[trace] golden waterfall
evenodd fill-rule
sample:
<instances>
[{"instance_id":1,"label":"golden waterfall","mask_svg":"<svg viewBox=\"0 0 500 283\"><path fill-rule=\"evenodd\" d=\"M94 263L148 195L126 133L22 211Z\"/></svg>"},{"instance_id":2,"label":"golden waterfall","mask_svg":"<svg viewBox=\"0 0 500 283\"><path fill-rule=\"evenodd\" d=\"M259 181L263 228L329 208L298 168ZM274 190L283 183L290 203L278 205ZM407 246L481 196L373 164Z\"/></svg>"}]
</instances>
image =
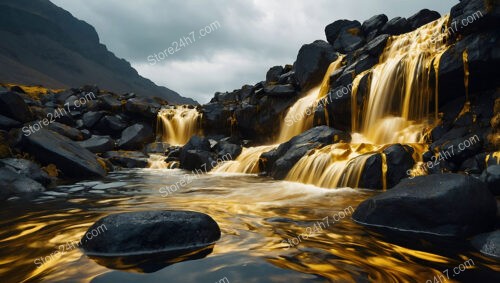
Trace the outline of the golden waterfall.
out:
<instances>
[{"instance_id":1,"label":"golden waterfall","mask_svg":"<svg viewBox=\"0 0 500 283\"><path fill-rule=\"evenodd\" d=\"M330 75L342 65L343 56L339 56L338 59L330 64L322 80L321 84L308 90L302 98L301 98L290 107L285 116L284 123L282 123L280 133L277 140L280 143L285 142L309 129L313 126L314 111L320 100L328 94L330 87Z\"/></svg>"},{"instance_id":2,"label":"golden waterfall","mask_svg":"<svg viewBox=\"0 0 500 283\"><path fill-rule=\"evenodd\" d=\"M416 152L423 152L423 131L436 120L438 99L437 86L438 69L440 58L447 48L446 41L446 26L448 22L448 15L409 33L389 38L383 53L380 57L379 64L370 70L358 75L354 80L352 94L352 140L350 144L335 144L311 151L294 166L285 179L325 187L358 187L365 164L368 158L374 154L380 153L382 161L382 183L385 190L387 166L385 156L381 151L391 144L398 143L406 143L413 147ZM363 100L363 105L357 106L358 87L361 80L366 75L370 76L368 92ZM418 162L419 156L413 156ZM435 77L430 77L434 71Z\"/></svg>"},{"instance_id":3,"label":"golden waterfall","mask_svg":"<svg viewBox=\"0 0 500 283\"><path fill-rule=\"evenodd\" d=\"M162 136L162 141L170 144L171 145L185 145L193 135L200 134L201 115L197 109L189 106L183 105L184 106L179 106L164 108L160 110L157 116L157 136Z\"/></svg>"},{"instance_id":4,"label":"golden waterfall","mask_svg":"<svg viewBox=\"0 0 500 283\"><path fill-rule=\"evenodd\" d=\"M256 174L260 172L258 161L259 162L260 154L270 151L278 145L268 145L266 146L251 147L249 148L243 148L241 153L235 160L229 161L222 163L213 169L211 172L220 173L239 173Z\"/></svg>"}]
</instances>

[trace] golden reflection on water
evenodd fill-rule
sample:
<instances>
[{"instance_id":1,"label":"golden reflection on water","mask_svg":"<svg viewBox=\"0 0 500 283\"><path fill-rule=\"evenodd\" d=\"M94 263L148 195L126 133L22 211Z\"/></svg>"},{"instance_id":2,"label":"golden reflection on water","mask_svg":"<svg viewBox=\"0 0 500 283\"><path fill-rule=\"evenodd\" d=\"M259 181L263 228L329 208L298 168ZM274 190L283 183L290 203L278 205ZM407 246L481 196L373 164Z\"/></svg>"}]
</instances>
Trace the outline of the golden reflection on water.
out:
<instances>
[{"instance_id":1,"label":"golden reflection on water","mask_svg":"<svg viewBox=\"0 0 500 283\"><path fill-rule=\"evenodd\" d=\"M125 278L135 278L132 272L124 277L123 271L114 271L88 258L78 249L69 250L63 255L54 257L37 269L34 261L38 258L48 256L66 242L77 241L96 220L108 214L119 212L161 209L177 209L198 211L209 214L216 220L222 230L222 237L206 258L174 264L152 273L138 275L141 283L160 282L203 282L214 273L226 276L234 282L424 282L439 274L444 269L456 266L467 258L474 258L476 270L499 270L498 263L466 250L454 251L441 250L437 247L425 248L411 248L395 243L374 232L368 231L354 223L347 217L306 238L302 236L299 245L288 248L284 241L302 235L317 222L350 206L354 207L375 192L347 189L323 189L307 185L285 182L279 182L255 176L205 174L166 199L157 190L180 179L185 172L178 170L146 170L111 174L109 181L121 180L129 184L117 191L111 190L93 194L88 191L32 203L7 203L1 213L0 256L0 282L120 282ZM185 265L189 272L189 278L185 273ZM233 278L244 278L238 281Z\"/></svg>"}]
</instances>

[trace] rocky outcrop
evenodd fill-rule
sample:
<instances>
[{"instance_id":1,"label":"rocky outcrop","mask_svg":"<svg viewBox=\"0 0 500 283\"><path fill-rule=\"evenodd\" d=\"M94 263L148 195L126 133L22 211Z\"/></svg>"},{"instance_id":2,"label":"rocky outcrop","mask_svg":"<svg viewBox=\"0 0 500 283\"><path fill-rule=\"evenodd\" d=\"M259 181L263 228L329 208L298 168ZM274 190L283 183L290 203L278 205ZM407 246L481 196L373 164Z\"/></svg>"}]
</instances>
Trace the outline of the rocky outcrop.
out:
<instances>
[{"instance_id":1,"label":"rocky outcrop","mask_svg":"<svg viewBox=\"0 0 500 283\"><path fill-rule=\"evenodd\" d=\"M483 232L488 231L494 227L497 209L495 200L484 183L472 177L458 174L440 174L436 175L422 176L411 179L405 179L391 190L371 198L361 203L353 214L353 219L358 223L370 227L384 228L401 232L418 233L449 237L466 237Z\"/></svg>"},{"instance_id":2,"label":"rocky outcrop","mask_svg":"<svg viewBox=\"0 0 500 283\"><path fill-rule=\"evenodd\" d=\"M496 231L479 235L473 238L471 242L474 247L483 254L496 259L500 259L500 230L496 230Z\"/></svg>"},{"instance_id":3,"label":"rocky outcrop","mask_svg":"<svg viewBox=\"0 0 500 283\"><path fill-rule=\"evenodd\" d=\"M310 44L303 45L300 49L295 64L294 63L295 75L300 85L303 88L314 85L321 80L330 63L337 59L338 55L335 51L333 46L322 40L318 40Z\"/></svg>"},{"instance_id":4,"label":"rocky outcrop","mask_svg":"<svg viewBox=\"0 0 500 283\"><path fill-rule=\"evenodd\" d=\"M21 96L14 92L11 91L7 92L0 92L0 114L4 116L8 117L16 121L23 122L23 123L28 122L33 120L33 115L29 107L25 102Z\"/></svg>"},{"instance_id":5,"label":"rocky outcrop","mask_svg":"<svg viewBox=\"0 0 500 283\"><path fill-rule=\"evenodd\" d=\"M44 191L45 189L43 185L32 179L27 177L23 174L19 174L8 168L4 167L0 169L0 200L2 201L10 198L11 197L26 197Z\"/></svg>"}]
</instances>

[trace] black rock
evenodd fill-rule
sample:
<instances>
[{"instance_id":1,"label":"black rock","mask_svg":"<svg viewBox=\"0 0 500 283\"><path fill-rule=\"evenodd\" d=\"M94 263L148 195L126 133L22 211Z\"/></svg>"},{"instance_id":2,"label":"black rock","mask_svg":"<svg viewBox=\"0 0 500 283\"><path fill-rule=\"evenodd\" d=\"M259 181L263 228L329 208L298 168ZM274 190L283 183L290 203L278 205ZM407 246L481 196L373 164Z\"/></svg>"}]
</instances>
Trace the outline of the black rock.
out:
<instances>
[{"instance_id":1,"label":"black rock","mask_svg":"<svg viewBox=\"0 0 500 283\"><path fill-rule=\"evenodd\" d=\"M483 182L487 184L490 191L493 195L498 196L500 195L500 165L491 165L493 166L488 166L483 172L480 177L480 178Z\"/></svg>"},{"instance_id":2,"label":"black rock","mask_svg":"<svg viewBox=\"0 0 500 283\"><path fill-rule=\"evenodd\" d=\"M199 248L214 244L221 236L220 230L216 222L208 215L196 212L188 211L144 211L140 212L132 212L116 214L112 214L100 219L89 228L87 234L96 231L101 231L96 237L91 240L84 236L82 239L82 247L88 255L108 255L113 256L139 254L152 254L158 252Z\"/></svg>"},{"instance_id":3,"label":"black rock","mask_svg":"<svg viewBox=\"0 0 500 283\"><path fill-rule=\"evenodd\" d=\"M440 18L441 16L438 12L429 10L427 9L423 9L407 19L410 25L410 30L415 30L420 27L426 24L436 20Z\"/></svg>"},{"instance_id":4,"label":"black rock","mask_svg":"<svg viewBox=\"0 0 500 283\"><path fill-rule=\"evenodd\" d=\"M367 20L362 24L361 28L363 32L366 36L367 37L367 41L370 41L380 34L380 31L383 26L388 22L388 17L383 14L379 14L381 15L376 15Z\"/></svg>"},{"instance_id":5,"label":"black rock","mask_svg":"<svg viewBox=\"0 0 500 283\"><path fill-rule=\"evenodd\" d=\"M274 66L269 69L266 75L266 82L269 83L277 83L280 77L283 73L284 68L281 66Z\"/></svg>"},{"instance_id":6,"label":"black rock","mask_svg":"<svg viewBox=\"0 0 500 283\"><path fill-rule=\"evenodd\" d=\"M109 151L103 154L103 158L105 158L114 165L125 168L144 168L148 166L148 156L143 153L139 151Z\"/></svg>"},{"instance_id":7,"label":"black rock","mask_svg":"<svg viewBox=\"0 0 500 283\"><path fill-rule=\"evenodd\" d=\"M282 144L277 148L261 155L262 168L264 168L267 173L276 179L284 179L290 170L309 150L342 141L346 142L350 142L350 135L344 132L325 126L318 126L290 139L289 141Z\"/></svg>"},{"instance_id":8,"label":"black rock","mask_svg":"<svg viewBox=\"0 0 500 283\"><path fill-rule=\"evenodd\" d=\"M411 31L411 27L409 22L408 22L406 18L399 17L395 17L389 21L383 26L381 30L381 34L398 35L406 33L410 31Z\"/></svg>"},{"instance_id":9,"label":"black rock","mask_svg":"<svg viewBox=\"0 0 500 283\"><path fill-rule=\"evenodd\" d=\"M95 129L103 133L118 133L124 130L128 126L126 122L118 116L113 116L107 115L100 119L98 123L96 124Z\"/></svg>"},{"instance_id":10,"label":"black rock","mask_svg":"<svg viewBox=\"0 0 500 283\"><path fill-rule=\"evenodd\" d=\"M405 179L391 190L371 198L361 203L353 214L353 219L360 224L372 227L384 228L401 232L419 233L450 237L466 237L492 229L495 223L496 215L496 202L484 183L470 176L455 174L435 174L437 175L420 176L413 179Z\"/></svg>"},{"instance_id":11,"label":"black rock","mask_svg":"<svg viewBox=\"0 0 500 283\"><path fill-rule=\"evenodd\" d=\"M412 157L414 151L411 147L404 145L399 144L395 144L386 148L383 152L386 156L387 171L386 175L387 189L389 189L393 187L400 182L404 178L408 177L407 170L411 169L414 166L415 162Z\"/></svg>"},{"instance_id":12,"label":"black rock","mask_svg":"<svg viewBox=\"0 0 500 283\"><path fill-rule=\"evenodd\" d=\"M33 115L30 109L23 99L20 95L14 92L0 92L0 114L8 117L17 121L25 123L33 120Z\"/></svg>"},{"instance_id":13,"label":"black rock","mask_svg":"<svg viewBox=\"0 0 500 283\"><path fill-rule=\"evenodd\" d=\"M168 143L160 142L155 142L153 143L147 144L144 149L145 152L148 153L158 153L163 154L169 150L170 146Z\"/></svg>"},{"instance_id":14,"label":"black rock","mask_svg":"<svg viewBox=\"0 0 500 283\"><path fill-rule=\"evenodd\" d=\"M141 123L137 123L127 128L122 132L121 137L117 146L124 149L143 149L144 145L150 142L154 139L154 134L152 128L148 125Z\"/></svg>"},{"instance_id":15,"label":"black rock","mask_svg":"<svg viewBox=\"0 0 500 283\"><path fill-rule=\"evenodd\" d=\"M102 112L96 112L90 111L83 114L82 120L84 124L85 127L90 129L94 127L104 115L104 113Z\"/></svg>"},{"instance_id":16,"label":"black rock","mask_svg":"<svg viewBox=\"0 0 500 283\"><path fill-rule=\"evenodd\" d=\"M480 252L485 255L493 258L500 259L500 229L490 233L486 233L475 236L471 241L472 245Z\"/></svg>"},{"instance_id":17,"label":"black rock","mask_svg":"<svg viewBox=\"0 0 500 283\"><path fill-rule=\"evenodd\" d=\"M125 108L129 113L133 114L147 118L155 118L157 113L161 107L161 105L153 99L151 98L132 98L127 101Z\"/></svg>"},{"instance_id":18,"label":"black rock","mask_svg":"<svg viewBox=\"0 0 500 283\"><path fill-rule=\"evenodd\" d=\"M5 167L10 169L16 173L24 176L28 178L32 179L45 186L49 186L55 180L51 177L37 164L29 160L24 159L8 158L0 159L0 163Z\"/></svg>"},{"instance_id":19,"label":"black rock","mask_svg":"<svg viewBox=\"0 0 500 283\"><path fill-rule=\"evenodd\" d=\"M111 138L108 136L103 136L93 135L88 139L77 143L81 146L94 153L102 153L104 152L113 150L115 147L116 142Z\"/></svg>"},{"instance_id":20,"label":"black rock","mask_svg":"<svg viewBox=\"0 0 500 283\"><path fill-rule=\"evenodd\" d=\"M325 41L318 40L310 44L303 45L299 51L295 65L294 63L295 74L301 87L311 86L321 81L330 63L336 60L338 56L333 47Z\"/></svg>"},{"instance_id":21,"label":"black rock","mask_svg":"<svg viewBox=\"0 0 500 283\"><path fill-rule=\"evenodd\" d=\"M48 129L66 137L67 137L75 141L79 141L83 140L83 134L77 129L76 129L64 124L56 122L53 122L49 124Z\"/></svg>"},{"instance_id":22,"label":"black rock","mask_svg":"<svg viewBox=\"0 0 500 283\"><path fill-rule=\"evenodd\" d=\"M361 25L358 21L342 20L338 20L330 24L325 27L325 34L328 42L332 45L334 45L337 40L341 35L343 32L353 28L356 29L361 27Z\"/></svg>"},{"instance_id":23,"label":"black rock","mask_svg":"<svg viewBox=\"0 0 500 283\"><path fill-rule=\"evenodd\" d=\"M342 53L348 53L358 49L358 48L362 47L365 42L364 34L361 29L361 24L357 21L354 21L347 23L342 27L341 27L338 35L333 44L334 49Z\"/></svg>"},{"instance_id":24,"label":"black rock","mask_svg":"<svg viewBox=\"0 0 500 283\"><path fill-rule=\"evenodd\" d=\"M24 176L25 175L15 173L15 172L8 168L0 168L0 200L5 200L13 196L24 197L40 192L44 191L45 189L41 184L31 179Z\"/></svg>"},{"instance_id":25,"label":"black rock","mask_svg":"<svg viewBox=\"0 0 500 283\"><path fill-rule=\"evenodd\" d=\"M106 95L102 95L99 97L103 103L103 108L107 110L115 111L121 109L122 106L121 101L119 101L114 97L110 94L104 94Z\"/></svg>"},{"instance_id":26,"label":"black rock","mask_svg":"<svg viewBox=\"0 0 500 283\"><path fill-rule=\"evenodd\" d=\"M270 96L293 96L297 95L297 92L294 86L290 84L285 84L287 85L274 85L268 86L264 88L265 93L269 95Z\"/></svg>"},{"instance_id":27,"label":"black rock","mask_svg":"<svg viewBox=\"0 0 500 283\"><path fill-rule=\"evenodd\" d=\"M46 129L40 129L40 130L28 136L22 135L22 146L23 150L29 153L39 161L44 164L55 164L66 176L75 178L98 177L102 177L106 175L106 171L97 160L95 155L75 142L61 135Z\"/></svg>"},{"instance_id":28,"label":"black rock","mask_svg":"<svg viewBox=\"0 0 500 283\"><path fill-rule=\"evenodd\" d=\"M224 156L228 156L229 154L230 159L236 159L240 154L242 150L242 146L225 141L221 141L216 144L215 149L217 153L217 157L220 158Z\"/></svg>"},{"instance_id":29,"label":"black rock","mask_svg":"<svg viewBox=\"0 0 500 283\"><path fill-rule=\"evenodd\" d=\"M20 127L22 124L19 122L6 116L0 115L0 130L11 130L9 129Z\"/></svg>"},{"instance_id":30,"label":"black rock","mask_svg":"<svg viewBox=\"0 0 500 283\"><path fill-rule=\"evenodd\" d=\"M497 1L471 0L462 0L450 10L450 27L453 28L452 33L454 35L468 35L473 33L490 29L495 30L500 24L500 6Z\"/></svg>"},{"instance_id":31,"label":"black rock","mask_svg":"<svg viewBox=\"0 0 500 283\"><path fill-rule=\"evenodd\" d=\"M182 147L179 157L180 163L182 168L189 170L204 169L206 172L212 169L215 164L216 157L215 153L211 152L211 146L209 140L206 138L202 138L197 136L193 136L188 142L187 144Z\"/></svg>"},{"instance_id":32,"label":"black rock","mask_svg":"<svg viewBox=\"0 0 500 283\"><path fill-rule=\"evenodd\" d=\"M367 52L371 55L377 57L381 55L383 51L386 46L387 41L389 37L389 35L385 34L378 36L372 40L367 43L363 48L363 50Z\"/></svg>"}]
</instances>

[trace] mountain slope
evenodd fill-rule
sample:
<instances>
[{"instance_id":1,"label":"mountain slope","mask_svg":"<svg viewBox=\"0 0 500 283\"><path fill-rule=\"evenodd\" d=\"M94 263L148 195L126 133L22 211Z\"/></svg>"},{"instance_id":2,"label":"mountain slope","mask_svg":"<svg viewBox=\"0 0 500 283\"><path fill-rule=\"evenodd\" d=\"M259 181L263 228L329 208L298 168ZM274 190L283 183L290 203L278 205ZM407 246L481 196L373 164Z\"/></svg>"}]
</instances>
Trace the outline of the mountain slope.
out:
<instances>
[{"instance_id":1,"label":"mountain slope","mask_svg":"<svg viewBox=\"0 0 500 283\"><path fill-rule=\"evenodd\" d=\"M93 27L85 22L77 19L68 12L46 0L0 0L0 48L0 82L7 82L25 84L40 84L48 87L63 88L80 86L86 84L95 84L104 89L116 92L134 92L138 95L147 96L157 96L163 98L172 103L182 103L197 104L193 99L182 97L177 93L167 88L155 85L152 81L140 76L126 60L117 58L112 52L108 51L105 45L99 43L99 36Z\"/></svg>"}]
</instances>

